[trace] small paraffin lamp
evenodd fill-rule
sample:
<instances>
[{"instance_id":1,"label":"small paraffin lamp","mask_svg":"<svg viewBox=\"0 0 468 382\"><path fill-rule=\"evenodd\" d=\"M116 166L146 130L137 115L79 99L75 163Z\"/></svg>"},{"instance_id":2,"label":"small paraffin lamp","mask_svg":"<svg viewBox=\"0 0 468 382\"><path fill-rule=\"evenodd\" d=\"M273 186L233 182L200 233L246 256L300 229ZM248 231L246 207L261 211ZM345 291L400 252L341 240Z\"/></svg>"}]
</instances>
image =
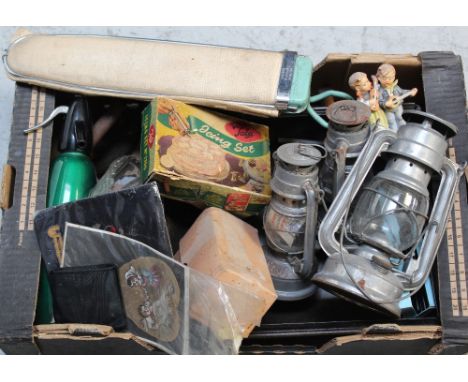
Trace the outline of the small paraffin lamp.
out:
<instances>
[{"instance_id":1,"label":"small paraffin lamp","mask_svg":"<svg viewBox=\"0 0 468 382\"><path fill-rule=\"evenodd\" d=\"M288 143L279 147L274 154L275 166L273 177L271 181L272 199L265 211L263 224L266 236L267 245L264 249L266 258L279 300L291 301L303 299L313 294L317 287L312 283L311 278L316 269L315 254L316 230L318 206L322 193L318 185L319 162L325 156L323 147L317 145L296 143Z\"/></svg>"},{"instance_id":2,"label":"small paraffin lamp","mask_svg":"<svg viewBox=\"0 0 468 382\"><path fill-rule=\"evenodd\" d=\"M322 222L319 232L319 242L328 257L322 269L313 276L314 283L335 294L358 304L396 317L400 316L399 301L418 290L425 282L429 274L445 231L448 215L452 207L454 196L462 171L461 167L446 157L447 139L457 133L456 126L433 115L418 111L408 111L404 114L407 122L396 133L388 129L377 129L370 138ZM386 167L364 184L366 176L379 155L386 159ZM440 185L431 208L428 187L434 173L441 174Z\"/></svg>"},{"instance_id":3,"label":"small paraffin lamp","mask_svg":"<svg viewBox=\"0 0 468 382\"><path fill-rule=\"evenodd\" d=\"M332 201L341 187L365 144L370 134L371 129L368 123L371 112L370 107L361 102L353 100L344 100L335 102L328 107L326 112L329 122L329 126L324 143L325 148L327 152L327 156L324 161L320 172L321 184L327 201Z\"/></svg>"}]
</instances>

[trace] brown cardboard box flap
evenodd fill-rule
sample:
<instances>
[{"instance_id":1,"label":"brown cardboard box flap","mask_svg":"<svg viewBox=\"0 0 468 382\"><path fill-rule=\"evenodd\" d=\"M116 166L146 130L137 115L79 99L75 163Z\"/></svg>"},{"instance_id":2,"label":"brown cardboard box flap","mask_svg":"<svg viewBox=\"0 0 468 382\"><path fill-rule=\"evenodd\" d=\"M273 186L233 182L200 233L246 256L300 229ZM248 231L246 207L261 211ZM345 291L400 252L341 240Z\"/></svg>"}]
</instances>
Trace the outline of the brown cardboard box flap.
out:
<instances>
[{"instance_id":1,"label":"brown cardboard box flap","mask_svg":"<svg viewBox=\"0 0 468 382\"><path fill-rule=\"evenodd\" d=\"M364 63L367 64L379 64L384 62L394 65L402 65L419 67L421 64L419 57L409 54L393 54L371 53L346 54L342 53L330 53L320 62L315 66L314 70L317 70L326 64L335 62L348 61L354 64Z\"/></svg>"},{"instance_id":2,"label":"brown cardboard box flap","mask_svg":"<svg viewBox=\"0 0 468 382\"><path fill-rule=\"evenodd\" d=\"M57 340L61 339L76 340L90 340L113 339L132 340L151 352L155 348L138 337L130 333L122 332L114 332L113 328L109 326L93 324L72 324L60 324L38 325L34 326L34 337L41 340Z\"/></svg>"},{"instance_id":3,"label":"brown cardboard box flap","mask_svg":"<svg viewBox=\"0 0 468 382\"><path fill-rule=\"evenodd\" d=\"M38 325L34 326L34 334L38 336L60 335L83 336L95 336L103 337L111 335L114 331L112 327L104 325L90 324L50 324L46 325Z\"/></svg>"},{"instance_id":4,"label":"brown cardboard box flap","mask_svg":"<svg viewBox=\"0 0 468 382\"><path fill-rule=\"evenodd\" d=\"M0 208L5 209L9 208L11 206L13 193L14 171L13 166L6 164L3 168L3 173L1 186L0 199Z\"/></svg>"},{"instance_id":5,"label":"brown cardboard box flap","mask_svg":"<svg viewBox=\"0 0 468 382\"><path fill-rule=\"evenodd\" d=\"M335 338L325 344L316 351L319 353L325 353L334 347L338 347L355 342L362 341L390 341L395 340L412 341L422 339L439 340L442 336L442 328L439 326L421 325L415 326L401 326L394 324L376 324L362 330L360 334L346 336Z\"/></svg>"}]
</instances>

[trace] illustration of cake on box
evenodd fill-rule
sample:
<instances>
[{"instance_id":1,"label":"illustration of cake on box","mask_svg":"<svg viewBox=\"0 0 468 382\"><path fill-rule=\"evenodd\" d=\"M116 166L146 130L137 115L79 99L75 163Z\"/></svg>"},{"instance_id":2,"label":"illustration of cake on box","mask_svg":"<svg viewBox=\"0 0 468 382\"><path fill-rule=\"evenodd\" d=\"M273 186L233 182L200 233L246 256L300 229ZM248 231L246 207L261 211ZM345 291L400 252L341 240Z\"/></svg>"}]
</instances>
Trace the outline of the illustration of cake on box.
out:
<instances>
[{"instance_id":1,"label":"illustration of cake on box","mask_svg":"<svg viewBox=\"0 0 468 382\"><path fill-rule=\"evenodd\" d=\"M198 116L190 114L186 117L172 105L160 100L158 104L158 120L166 122L170 128L176 131L178 135L161 135L158 142L159 148L160 163L165 169L192 179L211 182L255 192L263 192L269 183L270 175L270 159L268 147L268 135L265 136L264 126L237 120L230 120L220 126L219 124L207 123Z\"/></svg>"}]
</instances>

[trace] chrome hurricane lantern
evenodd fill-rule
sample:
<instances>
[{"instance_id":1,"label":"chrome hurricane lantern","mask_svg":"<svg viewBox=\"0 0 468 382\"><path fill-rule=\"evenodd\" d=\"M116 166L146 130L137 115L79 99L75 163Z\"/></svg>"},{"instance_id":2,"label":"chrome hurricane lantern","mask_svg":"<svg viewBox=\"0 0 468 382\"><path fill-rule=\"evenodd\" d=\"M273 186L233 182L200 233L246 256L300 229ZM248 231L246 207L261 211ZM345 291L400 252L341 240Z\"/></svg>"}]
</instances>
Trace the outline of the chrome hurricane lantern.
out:
<instances>
[{"instance_id":1,"label":"chrome hurricane lantern","mask_svg":"<svg viewBox=\"0 0 468 382\"><path fill-rule=\"evenodd\" d=\"M370 107L361 102L352 100L345 100L333 103L327 109L326 113L329 120L329 126L324 143L327 154L320 171L321 186L325 193L326 200L330 202L332 201L341 187L370 135L371 128L368 123L371 112Z\"/></svg>"},{"instance_id":2,"label":"chrome hurricane lantern","mask_svg":"<svg viewBox=\"0 0 468 382\"><path fill-rule=\"evenodd\" d=\"M418 290L425 282L429 274L445 231L447 220L463 168L446 157L447 144L446 139L456 134L456 126L433 115L418 111L407 111L404 115L407 122L396 133L388 129L377 129L371 136L323 220L318 234L320 245L328 256L323 268L312 277L315 283L335 294L358 304L396 317L400 316L399 301ZM366 176L379 156L386 159L386 167L363 186ZM428 187L432 177L437 174L441 175L440 185L431 208Z\"/></svg>"},{"instance_id":3,"label":"chrome hurricane lantern","mask_svg":"<svg viewBox=\"0 0 468 382\"><path fill-rule=\"evenodd\" d=\"M323 194L318 185L319 162L325 155L324 148L317 145L294 143L288 143L279 147L274 154L275 166L273 177L271 181L272 199L264 214L264 226L267 242L265 254L279 300L293 301L303 299L313 294L317 287L312 283L311 278L316 269L314 249L315 245L318 205Z\"/></svg>"}]
</instances>

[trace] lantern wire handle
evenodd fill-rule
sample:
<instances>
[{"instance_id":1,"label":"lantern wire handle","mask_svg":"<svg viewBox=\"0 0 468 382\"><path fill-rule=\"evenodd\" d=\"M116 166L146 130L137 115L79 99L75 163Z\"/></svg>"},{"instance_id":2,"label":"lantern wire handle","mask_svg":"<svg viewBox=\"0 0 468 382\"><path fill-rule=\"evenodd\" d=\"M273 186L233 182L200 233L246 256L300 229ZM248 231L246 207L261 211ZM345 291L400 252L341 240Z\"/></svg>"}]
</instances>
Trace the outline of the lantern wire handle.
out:
<instances>
[{"instance_id":1,"label":"lantern wire handle","mask_svg":"<svg viewBox=\"0 0 468 382\"><path fill-rule=\"evenodd\" d=\"M325 147L319 144L309 143L299 143L297 147L298 147L298 153L302 155L319 161L325 158L326 158L327 154ZM314 148L313 147L317 148L321 153L319 156L315 155L311 152L310 148Z\"/></svg>"},{"instance_id":2,"label":"lantern wire handle","mask_svg":"<svg viewBox=\"0 0 468 382\"><path fill-rule=\"evenodd\" d=\"M320 189L318 193L319 193L319 201L322 205L323 208L326 213L328 212L328 207L325 200L325 191L322 189Z\"/></svg>"}]
</instances>

